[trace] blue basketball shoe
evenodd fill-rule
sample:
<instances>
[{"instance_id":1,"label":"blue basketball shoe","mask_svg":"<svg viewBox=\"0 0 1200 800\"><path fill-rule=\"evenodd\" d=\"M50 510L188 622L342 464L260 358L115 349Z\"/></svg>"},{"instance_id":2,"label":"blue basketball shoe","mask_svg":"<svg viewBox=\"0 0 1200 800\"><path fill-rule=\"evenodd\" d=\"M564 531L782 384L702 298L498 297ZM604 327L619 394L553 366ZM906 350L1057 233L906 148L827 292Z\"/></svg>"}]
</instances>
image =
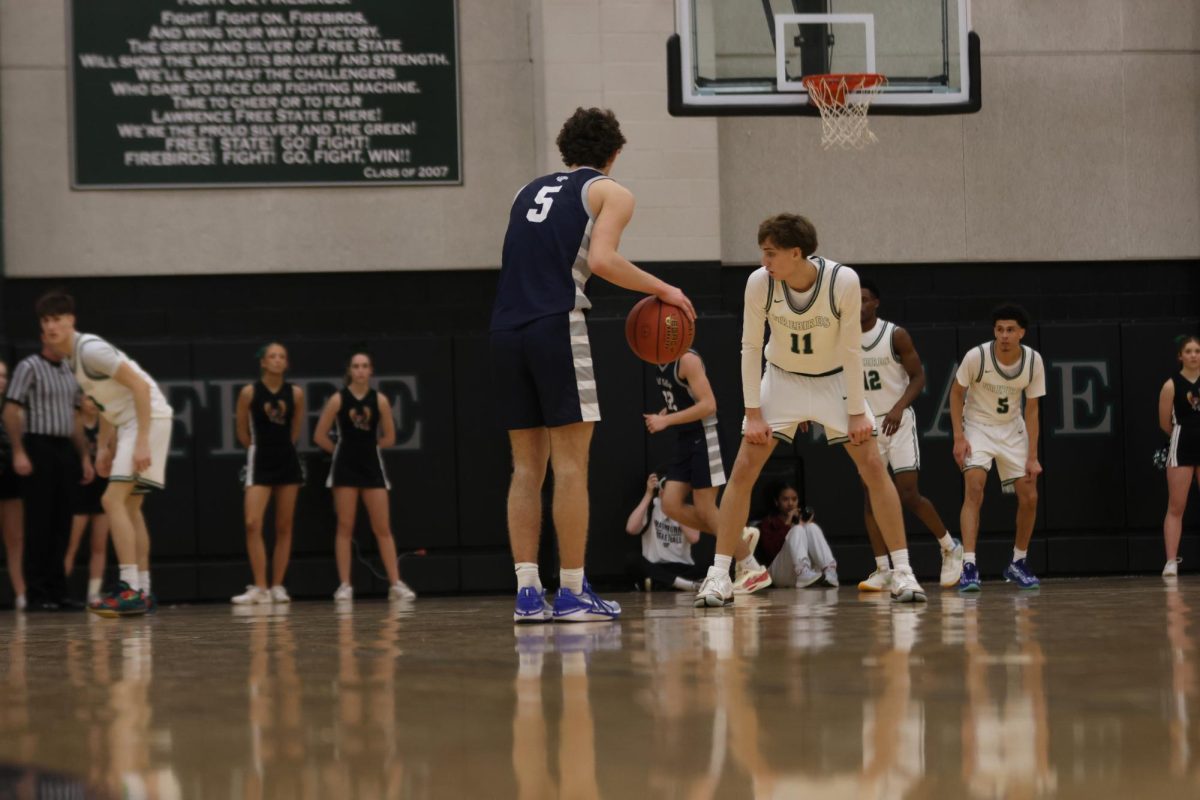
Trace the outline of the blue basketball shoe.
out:
<instances>
[{"instance_id":1,"label":"blue basketball shoe","mask_svg":"<svg viewBox=\"0 0 1200 800\"><path fill-rule=\"evenodd\" d=\"M513 618L515 623L541 623L549 621L553 614L553 610L546 601L545 590L532 587L525 587L518 590Z\"/></svg>"},{"instance_id":2,"label":"blue basketball shoe","mask_svg":"<svg viewBox=\"0 0 1200 800\"><path fill-rule=\"evenodd\" d=\"M553 619L557 622L587 622L616 620L621 612L621 607L617 602L603 600L597 596L585 579L581 593L577 594L566 588L560 588L555 597L553 608Z\"/></svg>"},{"instance_id":3,"label":"blue basketball shoe","mask_svg":"<svg viewBox=\"0 0 1200 800\"><path fill-rule=\"evenodd\" d=\"M959 580L958 589L961 592L978 592L982 589L977 564L969 562L964 562L962 566L961 576Z\"/></svg>"},{"instance_id":4,"label":"blue basketball shoe","mask_svg":"<svg viewBox=\"0 0 1200 800\"><path fill-rule=\"evenodd\" d=\"M1036 589L1040 587L1040 581L1027 567L1026 559L1023 558L1012 562L1006 567L1003 575L1006 581L1015 583L1021 589Z\"/></svg>"}]
</instances>

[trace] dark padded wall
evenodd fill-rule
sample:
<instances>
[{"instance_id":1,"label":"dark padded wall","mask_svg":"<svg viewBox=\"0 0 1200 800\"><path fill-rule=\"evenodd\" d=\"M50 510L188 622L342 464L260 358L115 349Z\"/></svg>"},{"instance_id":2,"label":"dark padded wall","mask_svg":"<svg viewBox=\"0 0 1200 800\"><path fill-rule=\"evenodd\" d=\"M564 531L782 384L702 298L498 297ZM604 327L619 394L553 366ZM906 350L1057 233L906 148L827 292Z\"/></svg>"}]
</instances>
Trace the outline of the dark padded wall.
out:
<instances>
[{"instance_id":1,"label":"dark padded wall","mask_svg":"<svg viewBox=\"0 0 1200 800\"><path fill-rule=\"evenodd\" d=\"M397 406L399 445L385 456L395 487L391 498L392 526L401 552L424 549L427 554L405 556L402 573L421 591L503 591L514 584L504 517L509 464L508 440L491 413L486 326L495 272L81 279L64 282L80 301L80 329L98 331L120 344L164 384L177 414L168 490L146 505L155 540L156 586L166 599L224 599L247 583L238 472L245 456L231 437L235 391L254 376L254 351L268 339L282 339L291 349L292 378L305 387L310 425L304 442L309 485L301 492L290 585L297 596L327 596L336 582L332 560L333 512L324 482L329 460L306 444L322 402L334 391L351 344L368 342L385 392ZM1046 357L1049 393L1043 404L1041 508L1031 557L1046 575L1158 569L1162 562L1160 526L1166 498L1163 477L1150 458L1163 439L1155 420L1158 389L1173 367L1171 338L1197 328L1200 264L1152 262L1139 265L901 265L864 269L883 290L882 315L909 328L926 367L928 386L915 405L922 446L921 487L956 532L962 482L950 454L948 387L961 352L990 337L988 311L1002 299L995 286L1025 286L1020 296L1037 322L1025 339ZM673 434L646 436L641 414L657 409L651 369L637 361L624 345L622 318L633 296L596 281L590 325L604 420L597 428L591 454L591 536L587 568L597 583L622 584L623 558L639 544L622 530L649 471L671 459ZM797 483L803 500L815 508L848 577L871 568L861 514L861 488L845 453L807 435L777 450L754 497L753 517L765 512L765 485L782 479ZM704 357L718 401L727 463L736 455L741 417L739 358L741 289L749 269L667 264L651 267L689 292L702 313L695 346ZM4 281L1 339L16 343L8 355L30 353L37 328L29 309L49 281ZM990 477L979 551L985 575L998 572L1009 550L1015 504ZM373 537L360 514L355 579L363 592L382 591ZM938 556L931 536L909 518L910 542L919 571L935 571ZM543 574L552 582L557 563L551 536L542 547ZM1189 564L1200 558L1196 536L1185 536L1183 554ZM1200 528L1200 504L1193 502L1185 524ZM698 553L712 554L707 536Z\"/></svg>"}]
</instances>

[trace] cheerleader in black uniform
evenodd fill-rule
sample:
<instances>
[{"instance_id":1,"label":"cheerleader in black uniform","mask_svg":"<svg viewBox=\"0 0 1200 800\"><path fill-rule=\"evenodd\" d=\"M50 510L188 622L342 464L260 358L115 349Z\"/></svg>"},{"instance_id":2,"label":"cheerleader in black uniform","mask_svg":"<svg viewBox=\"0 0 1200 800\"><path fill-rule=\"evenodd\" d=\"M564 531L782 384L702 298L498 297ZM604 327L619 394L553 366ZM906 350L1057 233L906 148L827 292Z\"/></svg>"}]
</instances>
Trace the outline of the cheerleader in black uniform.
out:
<instances>
[{"instance_id":1,"label":"cheerleader in black uniform","mask_svg":"<svg viewBox=\"0 0 1200 800\"><path fill-rule=\"evenodd\" d=\"M1178 573L1178 550L1182 529L1182 520L1193 477L1200 481L1200 336L1181 336L1176 341L1181 369L1164 383L1160 393L1159 408L1159 427L1170 436L1166 469L1169 495L1167 512L1164 521L1164 536L1167 562L1162 573L1164 577L1175 577Z\"/></svg>"},{"instance_id":2,"label":"cheerleader in black uniform","mask_svg":"<svg viewBox=\"0 0 1200 800\"><path fill-rule=\"evenodd\" d=\"M288 603L290 598L283 584L291 553L295 504L303 476L296 445L305 416L305 404L302 389L284 380L288 365L288 352L282 344L273 341L259 351L260 379L243 387L239 394L236 417L238 439L247 449L244 503L247 548L254 581L244 592L230 599L235 604ZM267 555L263 537L263 521L266 508L273 496L275 503L275 540L271 585L267 585Z\"/></svg>"},{"instance_id":3,"label":"cheerleader in black uniform","mask_svg":"<svg viewBox=\"0 0 1200 800\"><path fill-rule=\"evenodd\" d=\"M91 532L87 600L89 604L100 597L105 564L109 529L108 519L101 504L101 499L107 487L108 479L98 475L89 483L76 485L73 490L73 516L71 532L64 563L65 573L68 577L72 574L76 556L84 533L91 523ZM98 408L90 397L84 396L79 409L79 415L85 440L94 464L97 454L97 443L100 425Z\"/></svg>"},{"instance_id":4,"label":"cheerleader in black uniform","mask_svg":"<svg viewBox=\"0 0 1200 800\"><path fill-rule=\"evenodd\" d=\"M20 480L13 468L12 451L4 426L0 424L0 529L3 533L8 570L15 598L15 606L19 611L26 608L26 586L22 571L23 555L23 510ZM8 367L4 361L0 361L0 405L5 394L8 381Z\"/></svg>"},{"instance_id":5,"label":"cheerleader in black uniform","mask_svg":"<svg viewBox=\"0 0 1200 800\"><path fill-rule=\"evenodd\" d=\"M413 599L416 595L399 577L396 551L390 527L388 497L389 486L380 450L395 443L395 430L389 400L370 386L373 369L371 357L364 352L357 352L351 357L345 378L345 386L328 400L317 424L313 439L318 446L333 456L327 484L333 491L337 520L335 552L340 584L334 595L334 600L347 601L353 598L351 579L351 546L359 496L367 510L390 585L389 600ZM336 422L337 443L332 442L329 433Z\"/></svg>"}]
</instances>

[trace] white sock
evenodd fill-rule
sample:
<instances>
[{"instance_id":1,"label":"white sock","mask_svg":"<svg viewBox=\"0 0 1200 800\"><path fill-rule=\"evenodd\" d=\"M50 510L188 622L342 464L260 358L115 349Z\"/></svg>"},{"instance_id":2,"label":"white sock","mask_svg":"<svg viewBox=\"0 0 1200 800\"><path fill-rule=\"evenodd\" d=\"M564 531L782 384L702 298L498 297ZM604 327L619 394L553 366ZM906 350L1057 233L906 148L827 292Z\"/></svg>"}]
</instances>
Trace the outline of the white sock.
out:
<instances>
[{"instance_id":1,"label":"white sock","mask_svg":"<svg viewBox=\"0 0 1200 800\"><path fill-rule=\"evenodd\" d=\"M578 594L583 591L584 575L584 568L578 568L576 569L560 569L560 586Z\"/></svg>"},{"instance_id":2,"label":"white sock","mask_svg":"<svg viewBox=\"0 0 1200 800\"><path fill-rule=\"evenodd\" d=\"M99 594L102 584L102 578L89 578L87 586L87 594L89 598Z\"/></svg>"},{"instance_id":3,"label":"white sock","mask_svg":"<svg viewBox=\"0 0 1200 800\"><path fill-rule=\"evenodd\" d=\"M1013 553L1013 562L1018 561L1024 559L1027 555L1027 551L1019 549L1014 546Z\"/></svg>"},{"instance_id":4,"label":"white sock","mask_svg":"<svg viewBox=\"0 0 1200 800\"><path fill-rule=\"evenodd\" d=\"M693 591L697 588L693 581L680 577L676 577L673 584L676 589L684 591Z\"/></svg>"},{"instance_id":5,"label":"white sock","mask_svg":"<svg viewBox=\"0 0 1200 800\"><path fill-rule=\"evenodd\" d=\"M976 556L975 552L965 552L963 557L964 563L976 564Z\"/></svg>"},{"instance_id":6,"label":"white sock","mask_svg":"<svg viewBox=\"0 0 1200 800\"><path fill-rule=\"evenodd\" d=\"M538 564L531 562L518 562L514 565L518 584L518 588L534 588L541 592L542 588L539 575Z\"/></svg>"},{"instance_id":7,"label":"white sock","mask_svg":"<svg viewBox=\"0 0 1200 800\"><path fill-rule=\"evenodd\" d=\"M888 571L890 567L889 564L889 559L887 555L875 557L875 562L879 571Z\"/></svg>"},{"instance_id":8,"label":"white sock","mask_svg":"<svg viewBox=\"0 0 1200 800\"><path fill-rule=\"evenodd\" d=\"M744 559L738 562L739 567L745 570L757 570L761 568L760 565L755 558L753 554L751 554Z\"/></svg>"},{"instance_id":9,"label":"white sock","mask_svg":"<svg viewBox=\"0 0 1200 800\"><path fill-rule=\"evenodd\" d=\"M728 577L729 571L732 564L732 556L718 554L714 556L714 564L709 568L708 575L712 577Z\"/></svg>"},{"instance_id":10,"label":"white sock","mask_svg":"<svg viewBox=\"0 0 1200 800\"><path fill-rule=\"evenodd\" d=\"M907 548L890 552L891 561L895 569L901 569L906 568L911 569L909 561L909 556Z\"/></svg>"},{"instance_id":11,"label":"white sock","mask_svg":"<svg viewBox=\"0 0 1200 800\"><path fill-rule=\"evenodd\" d=\"M942 550L947 551L954 549L954 542L948 531L942 537L938 540Z\"/></svg>"},{"instance_id":12,"label":"white sock","mask_svg":"<svg viewBox=\"0 0 1200 800\"><path fill-rule=\"evenodd\" d=\"M130 588L136 591L140 588L139 572L137 564L121 564L119 567L119 574L120 580L125 582Z\"/></svg>"},{"instance_id":13,"label":"white sock","mask_svg":"<svg viewBox=\"0 0 1200 800\"><path fill-rule=\"evenodd\" d=\"M147 593L151 593L151 579L149 571L139 571L139 581L141 590Z\"/></svg>"}]
</instances>

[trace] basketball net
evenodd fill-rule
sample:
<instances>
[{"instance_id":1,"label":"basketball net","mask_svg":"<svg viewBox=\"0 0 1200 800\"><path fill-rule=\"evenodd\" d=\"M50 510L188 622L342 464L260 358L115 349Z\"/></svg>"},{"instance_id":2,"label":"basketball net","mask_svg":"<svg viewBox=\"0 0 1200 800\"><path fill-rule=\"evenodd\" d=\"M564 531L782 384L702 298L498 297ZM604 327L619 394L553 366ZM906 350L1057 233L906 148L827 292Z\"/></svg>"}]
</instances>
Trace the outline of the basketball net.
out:
<instances>
[{"instance_id":1,"label":"basketball net","mask_svg":"<svg viewBox=\"0 0 1200 800\"><path fill-rule=\"evenodd\" d=\"M802 77L802 81L809 95L809 101L820 110L822 121L822 143L824 148L860 149L878 140L869 128L867 117L869 104L887 83L886 77L878 74L823 74Z\"/></svg>"}]
</instances>

